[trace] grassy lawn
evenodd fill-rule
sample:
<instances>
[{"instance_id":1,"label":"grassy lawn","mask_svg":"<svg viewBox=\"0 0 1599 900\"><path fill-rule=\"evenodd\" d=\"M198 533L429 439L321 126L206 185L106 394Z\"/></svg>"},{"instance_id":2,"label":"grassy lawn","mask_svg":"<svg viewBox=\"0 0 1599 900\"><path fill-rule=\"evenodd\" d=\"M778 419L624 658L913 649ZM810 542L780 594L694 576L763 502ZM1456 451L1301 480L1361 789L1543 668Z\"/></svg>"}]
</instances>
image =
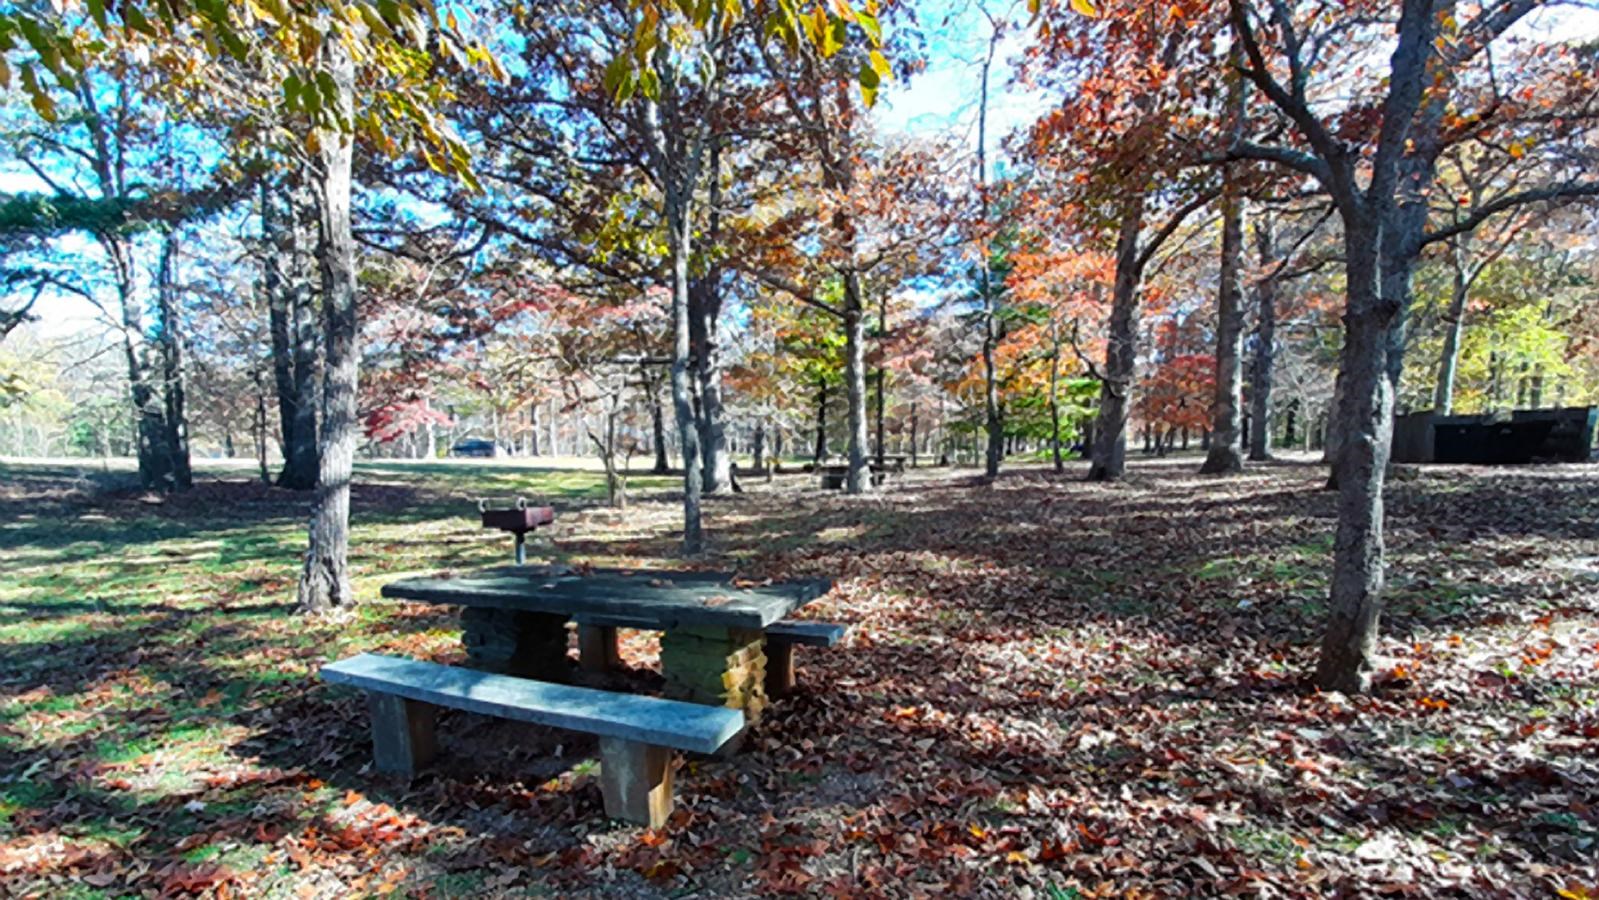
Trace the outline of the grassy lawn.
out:
<instances>
[{"instance_id":1,"label":"grassy lawn","mask_svg":"<svg viewBox=\"0 0 1599 900\"><path fill-rule=\"evenodd\" d=\"M128 472L0 464L0 896L440 896L661 896L758 893L1074 895L1173 890L1360 894L1397 881L1436 895L1490 885L1520 895L1599 886L1599 565L1599 471L1593 469L1434 470L1396 481L1390 494L1393 568L1384 647L1393 671L1371 699L1319 695L1304 686L1324 609L1333 502L1310 464L1274 464L1230 481L1195 478L1184 460L1141 466L1127 486L1092 486L1027 468L986 487L957 472L914 473L875 499L823 495L801 476L708 503L712 564L759 578L826 574L839 585L814 612L856 626L843 647L802 654L800 695L773 707L736 759L686 761L673 825L656 834L604 820L590 740L551 730L446 713L443 759L411 785L371 775L361 698L317 682L322 662L368 649L461 663L457 626L448 610L377 601L378 586L405 574L506 562L511 539L477 528L474 498L525 496L558 506L554 541L532 540L534 559L673 567L678 512L671 479L636 477L629 511L605 510L599 472L504 462L362 463L354 495L352 563L363 607L341 619L302 619L291 612L307 498L259 485L245 468L208 467L192 494L162 500L126 490ZM630 633L623 647L634 689L655 688L653 638Z\"/></svg>"}]
</instances>

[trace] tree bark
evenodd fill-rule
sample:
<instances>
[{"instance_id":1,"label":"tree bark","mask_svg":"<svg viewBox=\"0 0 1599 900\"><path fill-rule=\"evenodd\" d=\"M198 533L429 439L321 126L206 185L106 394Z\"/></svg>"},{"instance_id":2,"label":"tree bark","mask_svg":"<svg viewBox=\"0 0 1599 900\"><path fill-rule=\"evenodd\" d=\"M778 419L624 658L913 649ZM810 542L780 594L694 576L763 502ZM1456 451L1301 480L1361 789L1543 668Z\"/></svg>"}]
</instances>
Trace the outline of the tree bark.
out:
<instances>
[{"instance_id":1,"label":"tree bark","mask_svg":"<svg viewBox=\"0 0 1599 900\"><path fill-rule=\"evenodd\" d=\"M165 431L163 447L167 457L166 467L171 474L171 485L174 490L187 490L193 486L186 406L184 352L176 284L179 247L176 231L169 229L163 239L157 274L157 311L159 318L159 346L162 368Z\"/></svg>"},{"instance_id":2,"label":"tree bark","mask_svg":"<svg viewBox=\"0 0 1599 900\"><path fill-rule=\"evenodd\" d=\"M847 416L848 434L847 446L848 470L845 487L847 493L855 495L866 493L871 487L870 472L867 457L867 421L864 346L865 342L864 306L861 294L862 288L859 273L852 269L845 274L844 325L846 340L846 359L845 374L848 412Z\"/></svg>"},{"instance_id":3,"label":"tree bark","mask_svg":"<svg viewBox=\"0 0 1599 900\"><path fill-rule=\"evenodd\" d=\"M1050 363L1049 388L1049 405L1051 421L1051 448L1054 470L1057 474L1064 472L1064 462L1061 438L1061 421L1059 395L1061 339L1058 320L1052 315L1050 321L1052 348Z\"/></svg>"},{"instance_id":4,"label":"tree bark","mask_svg":"<svg viewBox=\"0 0 1599 900\"><path fill-rule=\"evenodd\" d=\"M1393 393L1387 358L1395 307L1380 291L1381 268L1376 223L1345 221L1347 292L1345 345L1342 357L1343 396L1337 410L1343 445L1333 461L1339 493L1329 617L1316 672L1316 682L1322 689L1358 693L1368 690L1376 664L1374 659L1382 602L1384 553L1383 534L1383 480L1391 445Z\"/></svg>"},{"instance_id":5,"label":"tree bark","mask_svg":"<svg viewBox=\"0 0 1599 900\"><path fill-rule=\"evenodd\" d=\"M320 230L319 263L322 286L326 369L324 373L318 475L309 533L309 547L299 585L299 608L310 613L354 605L348 562L350 492L357 433L357 396L360 349L356 302L357 289L351 215L353 135L334 130L324 132L318 157ZM344 120L353 114L354 65L348 49L335 39L324 45L336 91L338 116Z\"/></svg>"},{"instance_id":6,"label":"tree bark","mask_svg":"<svg viewBox=\"0 0 1599 900\"><path fill-rule=\"evenodd\" d=\"M1234 474L1242 471L1240 421L1242 409L1242 378L1241 347L1243 332L1243 315L1240 284L1243 254L1243 164L1235 161L1224 166L1221 202L1222 232L1215 359L1215 387L1211 410L1213 439L1200 470L1201 474ZM1234 142L1242 137L1244 96L1242 79L1235 70L1227 79Z\"/></svg>"},{"instance_id":7,"label":"tree bark","mask_svg":"<svg viewBox=\"0 0 1599 900\"><path fill-rule=\"evenodd\" d=\"M813 457L814 464L820 466L828 456L827 435L827 413L828 387L825 380L820 380L818 386L816 433Z\"/></svg>"},{"instance_id":8,"label":"tree bark","mask_svg":"<svg viewBox=\"0 0 1599 900\"><path fill-rule=\"evenodd\" d=\"M1143 222L1145 199L1140 195L1131 200L1123 213L1118 240L1115 277L1105 363L1092 457L1088 479L1092 481L1112 481L1124 477L1126 465L1126 432L1135 371L1140 310L1138 293L1141 270L1139 263L1139 236Z\"/></svg>"},{"instance_id":9,"label":"tree bark","mask_svg":"<svg viewBox=\"0 0 1599 900\"><path fill-rule=\"evenodd\" d=\"M1452 248L1453 276L1450 304L1444 317L1445 331L1434 394L1434 412L1440 416L1450 416L1462 336L1465 308L1469 295L1470 282L1466 264L1469 235L1463 234L1455 237Z\"/></svg>"},{"instance_id":10,"label":"tree bark","mask_svg":"<svg viewBox=\"0 0 1599 900\"><path fill-rule=\"evenodd\" d=\"M1271 410L1275 360L1276 301L1277 284L1275 239L1272 223L1268 217L1256 221L1254 228L1262 275L1255 285L1257 313L1257 332L1251 379L1251 401L1250 460L1260 461L1271 460Z\"/></svg>"}]
</instances>

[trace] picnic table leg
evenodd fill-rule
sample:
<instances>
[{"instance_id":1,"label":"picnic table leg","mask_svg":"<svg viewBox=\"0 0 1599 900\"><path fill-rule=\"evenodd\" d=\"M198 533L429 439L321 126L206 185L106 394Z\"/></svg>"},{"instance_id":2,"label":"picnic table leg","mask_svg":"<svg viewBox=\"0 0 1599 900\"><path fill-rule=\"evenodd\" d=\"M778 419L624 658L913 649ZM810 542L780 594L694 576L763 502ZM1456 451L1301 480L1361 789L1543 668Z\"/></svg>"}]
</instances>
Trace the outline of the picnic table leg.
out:
<instances>
[{"instance_id":1,"label":"picnic table leg","mask_svg":"<svg viewBox=\"0 0 1599 900\"><path fill-rule=\"evenodd\" d=\"M570 675L567 653L568 640L565 616L485 607L467 607L462 610L463 644L474 665L490 671L548 681L566 681Z\"/></svg>"},{"instance_id":2,"label":"picnic table leg","mask_svg":"<svg viewBox=\"0 0 1599 900\"><path fill-rule=\"evenodd\" d=\"M742 709L749 724L757 721L766 704L764 635L761 631L740 629L680 628L662 633L660 656L667 694L675 698L710 705Z\"/></svg>"},{"instance_id":3,"label":"picnic table leg","mask_svg":"<svg viewBox=\"0 0 1599 900\"><path fill-rule=\"evenodd\" d=\"M602 673L616 669L620 666L620 657L617 628L609 626L578 624L580 666L585 672Z\"/></svg>"},{"instance_id":4,"label":"picnic table leg","mask_svg":"<svg viewBox=\"0 0 1599 900\"><path fill-rule=\"evenodd\" d=\"M792 693L796 684L796 676L794 656L794 647L792 643L767 640L765 647L765 689L768 697L774 699L784 697Z\"/></svg>"},{"instance_id":5,"label":"picnic table leg","mask_svg":"<svg viewBox=\"0 0 1599 900\"><path fill-rule=\"evenodd\" d=\"M672 751L666 748L613 737L600 737L601 766L600 779L605 811L608 816L653 828L665 826L673 806L672 767Z\"/></svg>"},{"instance_id":6,"label":"picnic table leg","mask_svg":"<svg viewBox=\"0 0 1599 900\"><path fill-rule=\"evenodd\" d=\"M436 755L435 726L437 707L430 704L378 692L368 692L374 753L374 766L378 771L412 777Z\"/></svg>"}]
</instances>

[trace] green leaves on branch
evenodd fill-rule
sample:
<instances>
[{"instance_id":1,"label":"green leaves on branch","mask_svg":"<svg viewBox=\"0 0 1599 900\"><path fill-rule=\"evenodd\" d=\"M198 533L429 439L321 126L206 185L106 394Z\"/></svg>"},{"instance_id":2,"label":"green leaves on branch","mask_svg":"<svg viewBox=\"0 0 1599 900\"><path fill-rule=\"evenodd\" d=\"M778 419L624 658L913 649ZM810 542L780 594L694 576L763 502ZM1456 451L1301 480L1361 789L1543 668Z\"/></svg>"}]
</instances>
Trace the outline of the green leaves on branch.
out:
<instances>
[{"instance_id":1,"label":"green leaves on branch","mask_svg":"<svg viewBox=\"0 0 1599 900\"><path fill-rule=\"evenodd\" d=\"M628 47L607 65L602 85L614 102L623 103L638 95L653 99L659 96L660 82L651 62L663 39L674 43L694 32L711 39L724 36L749 13L769 9L762 21L761 41L780 44L788 53L799 53L807 45L825 57L831 57L847 46L853 25L871 48L869 58L860 68L859 81L866 104L873 105L880 83L892 77L892 68L881 51L883 36L876 0L867 0L858 7L850 0L829 0L809 3L805 0L778 0L768 5L749 0L633 0L640 17Z\"/></svg>"},{"instance_id":2,"label":"green leaves on branch","mask_svg":"<svg viewBox=\"0 0 1599 900\"><path fill-rule=\"evenodd\" d=\"M10 5L0 8L0 87L10 87L13 67L36 112L47 121L57 118L56 102L37 69L46 69L60 88L71 91L90 64L85 60L122 45L194 44L211 56L281 77L281 110L304 118L313 128L305 137L306 149L314 151L327 134L363 134L390 157L416 148L433 169L457 176L475 190L467 148L438 117L436 108L449 98L446 86L432 72L434 52L501 80L506 72L484 46L463 39L454 7L442 15L432 0L85 0L87 21L68 4L54 4L55 13ZM368 74L362 80L361 112L344 116L324 45L337 40Z\"/></svg>"}]
</instances>

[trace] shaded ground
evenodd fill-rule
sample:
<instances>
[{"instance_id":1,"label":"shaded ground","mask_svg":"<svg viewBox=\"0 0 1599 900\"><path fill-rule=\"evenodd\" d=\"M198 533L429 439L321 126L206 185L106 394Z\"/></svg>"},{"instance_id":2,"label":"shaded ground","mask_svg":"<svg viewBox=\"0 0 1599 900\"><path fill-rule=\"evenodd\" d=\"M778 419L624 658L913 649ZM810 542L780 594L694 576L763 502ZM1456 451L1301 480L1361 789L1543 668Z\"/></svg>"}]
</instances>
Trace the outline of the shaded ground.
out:
<instances>
[{"instance_id":1,"label":"shaded ground","mask_svg":"<svg viewBox=\"0 0 1599 900\"><path fill-rule=\"evenodd\" d=\"M1599 889L1599 467L1408 470L1390 487L1391 603L1384 627L1390 677L1372 699L1317 694L1304 684L1323 614L1333 510L1318 467L1284 462L1227 482L1191 476L1196 459L1139 465L1128 485L1100 487L1024 469L989 487L953 474L913 474L876 499L822 495L800 476L709 503L714 565L736 566L748 576L831 575L839 588L805 613L856 625L844 646L801 654L801 695L774 706L737 759L686 762L674 824L654 833L603 819L590 740L544 729L446 713L444 759L412 786L371 776L361 700L315 681L321 662L368 648L460 661L452 617L425 606L372 602L345 622L307 622L289 614L305 501L237 478L162 504L51 470L0 467L0 896L214 895L231 896L764 894L1070 896L1186 893L1539 896ZM621 514L591 506L602 487L595 473L391 464L364 468L356 492L353 558L363 596L403 573L503 562L509 540L477 531L468 496L551 495L560 507L556 556L569 562L671 566L678 505L664 494ZM632 634L625 645L633 690L653 687L654 641Z\"/></svg>"}]
</instances>

